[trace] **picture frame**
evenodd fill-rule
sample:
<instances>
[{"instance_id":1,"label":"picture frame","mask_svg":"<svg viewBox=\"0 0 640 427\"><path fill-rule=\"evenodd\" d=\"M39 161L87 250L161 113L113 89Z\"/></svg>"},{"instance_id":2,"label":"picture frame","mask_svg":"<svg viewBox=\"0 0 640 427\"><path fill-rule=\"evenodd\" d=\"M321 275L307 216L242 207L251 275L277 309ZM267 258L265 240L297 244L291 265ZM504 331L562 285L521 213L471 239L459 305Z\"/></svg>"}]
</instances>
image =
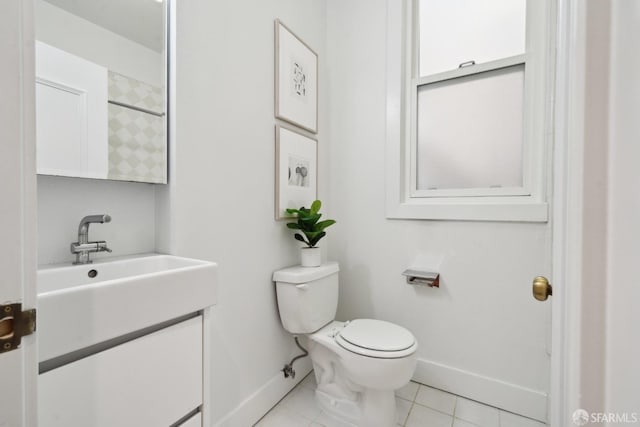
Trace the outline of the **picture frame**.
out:
<instances>
[{"instance_id":1,"label":"picture frame","mask_svg":"<svg viewBox=\"0 0 640 427\"><path fill-rule=\"evenodd\" d=\"M310 206L313 201L317 199L318 168L317 159L317 140L306 135L292 128L276 125L275 130L276 151L275 156L276 163L275 168L275 220L281 220L293 218L285 212L287 208L299 208L303 206Z\"/></svg>"},{"instance_id":2,"label":"picture frame","mask_svg":"<svg viewBox=\"0 0 640 427\"><path fill-rule=\"evenodd\" d=\"M311 48L280 21L275 19L275 117L304 129L314 134L318 132L318 55Z\"/></svg>"}]
</instances>

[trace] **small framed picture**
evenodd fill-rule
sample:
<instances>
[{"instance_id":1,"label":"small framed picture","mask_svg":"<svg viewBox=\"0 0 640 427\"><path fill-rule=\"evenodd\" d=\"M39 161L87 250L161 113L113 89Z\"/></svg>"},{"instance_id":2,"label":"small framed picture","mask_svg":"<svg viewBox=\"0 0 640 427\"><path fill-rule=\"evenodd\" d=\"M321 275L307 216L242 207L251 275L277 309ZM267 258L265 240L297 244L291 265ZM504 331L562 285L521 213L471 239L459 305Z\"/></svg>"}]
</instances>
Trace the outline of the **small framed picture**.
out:
<instances>
[{"instance_id":1,"label":"small framed picture","mask_svg":"<svg viewBox=\"0 0 640 427\"><path fill-rule=\"evenodd\" d=\"M276 19L275 24L275 116L278 118L300 127L313 133L317 133L318 55L280 21Z\"/></svg>"},{"instance_id":2,"label":"small framed picture","mask_svg":"<svg viewBox=\"0 0 640 427\"><path fill-rule=\"evenodd\" d=\"M286 208L299 208L303 206L310 206L313 201L317 199L317 141L296 131L276 124L276 144L275 215L276 221L292 217L286 213Z\"/></svg>"}]
</instances>

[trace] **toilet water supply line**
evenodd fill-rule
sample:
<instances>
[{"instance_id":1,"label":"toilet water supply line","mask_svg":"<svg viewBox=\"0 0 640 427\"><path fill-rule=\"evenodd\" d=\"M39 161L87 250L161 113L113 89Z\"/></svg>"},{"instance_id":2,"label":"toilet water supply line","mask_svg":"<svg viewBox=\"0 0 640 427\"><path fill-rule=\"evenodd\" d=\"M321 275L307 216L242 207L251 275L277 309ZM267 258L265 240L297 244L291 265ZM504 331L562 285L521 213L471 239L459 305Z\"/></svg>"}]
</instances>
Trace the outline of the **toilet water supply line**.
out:
<instances>
[{"instance_id":1,"label":"toilet water supply line","mask_svg":"<svg viewBox=\"0 0 640 427\"><path fill-rule=\"evenodd\" d=\"M284 368L282 369L285 378L291 377L293 380L295 377L295 370L293 369L293 365L295 361L301 358L308 356L308 352L299 342L297 336L294 336L295 344L296 342L297 347L303 351L303 353L293 358L289 364L285 364Z\"/></svg>"}]
</instances>

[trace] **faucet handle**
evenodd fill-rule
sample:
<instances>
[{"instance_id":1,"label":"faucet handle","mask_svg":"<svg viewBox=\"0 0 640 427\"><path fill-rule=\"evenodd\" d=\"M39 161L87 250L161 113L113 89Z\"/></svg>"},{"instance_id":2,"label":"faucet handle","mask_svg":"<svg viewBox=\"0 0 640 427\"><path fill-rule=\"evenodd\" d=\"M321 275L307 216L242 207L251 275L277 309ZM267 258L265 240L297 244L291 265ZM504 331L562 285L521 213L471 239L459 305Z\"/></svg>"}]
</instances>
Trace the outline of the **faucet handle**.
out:
<instances>
[{"instance_id":1,"label":"faucet handle","mask_svg":"<svg viewBox=\"0 0 640 427\"><path fill-rule=\"evenodd\" d=\"M107 245L106 241L96 241L98 242L93 242L96 246L96 251L101 252L101 251L105 251L109 253L113 252L112 251L111 249L107 247Z\"/></svg>"}]
</instances>

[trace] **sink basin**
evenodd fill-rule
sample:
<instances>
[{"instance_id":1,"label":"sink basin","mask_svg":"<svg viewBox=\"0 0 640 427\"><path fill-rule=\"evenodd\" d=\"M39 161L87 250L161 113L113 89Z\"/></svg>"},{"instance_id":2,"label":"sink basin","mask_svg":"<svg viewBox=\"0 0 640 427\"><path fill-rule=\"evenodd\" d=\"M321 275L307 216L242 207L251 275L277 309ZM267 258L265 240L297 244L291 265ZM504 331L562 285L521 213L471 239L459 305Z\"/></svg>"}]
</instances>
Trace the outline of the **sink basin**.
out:
<instances>
[{"instance_id":1,"label":"sink basin","mask_svg":"<svg viewBox=\"0 0 640 427\"><path fill-rule=\"evenodd\" d=\"M104 260L84 265L73 265L67 264L42 267L37 272L38 307L39 361L45 361L136 331L198 311L216 303L217 273L217 264L193 259L157 254L148 254Z\"/></svg>"}]
</instances>

